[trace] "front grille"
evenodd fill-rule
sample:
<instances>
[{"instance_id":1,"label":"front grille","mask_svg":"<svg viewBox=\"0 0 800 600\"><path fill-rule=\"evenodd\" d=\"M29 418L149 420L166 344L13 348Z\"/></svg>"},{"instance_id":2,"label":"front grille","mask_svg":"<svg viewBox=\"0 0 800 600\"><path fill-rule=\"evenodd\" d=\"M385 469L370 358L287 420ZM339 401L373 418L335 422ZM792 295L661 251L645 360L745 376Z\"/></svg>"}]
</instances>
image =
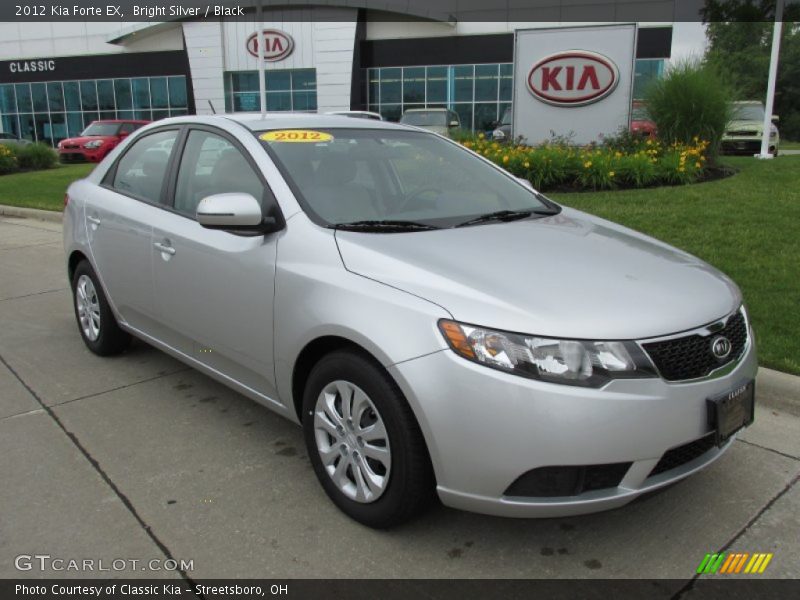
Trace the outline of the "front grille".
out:
<instances>
[{"instance_id":1,"label":"front grille","mask_svg":"<svg viewBox=\"0 0 800 600\"><path fill-rule=\"evenodd\" d=\"M653 476L679 467L701 456L710 450L715 446L715 435L713 432L701 438L669 450L664 454L648 476Z\"/></svg>"},{"instance_id":2,"label":"front grille","mask_svg":"<svg viewBox=\"0 0 800 600\"><path fill-rule=\"evenodd\" d=\"M672 381L688 380L706 376L714 370L737 359L741 356L747 342L747 325L741 309L731 317L723 328L707 335L694 334L682 337L661 341L642 344L644 349L653 361L660 374L665 380ZM718 336L724 336L731 342L731 351L725 359L718 359L712 352L712 341Z\"/></svg>"},{"instance_id":3,"label":"front grille","mask_svg":"<svg viewBox=\"0 0 800 600\"><path fill-rule=\"evenodd\" d=\"M631 462L609 464L578 466L554 466L542 467L528 471L516 479L504 492L504 496L527 497L554 497L575 496L584 492L617 487L632 464Z\"/></svg>"},{"instance_id":4,"label":"front grille","mask_svg":"<svg viewBox=\"0 0 800 600\"><path fill-rule=\"evenodd\" d=\"M736 130L734 131L728 131L726 135L733 136L757 136L758 132L754 130Z\"/></svg>"}]
</instances>

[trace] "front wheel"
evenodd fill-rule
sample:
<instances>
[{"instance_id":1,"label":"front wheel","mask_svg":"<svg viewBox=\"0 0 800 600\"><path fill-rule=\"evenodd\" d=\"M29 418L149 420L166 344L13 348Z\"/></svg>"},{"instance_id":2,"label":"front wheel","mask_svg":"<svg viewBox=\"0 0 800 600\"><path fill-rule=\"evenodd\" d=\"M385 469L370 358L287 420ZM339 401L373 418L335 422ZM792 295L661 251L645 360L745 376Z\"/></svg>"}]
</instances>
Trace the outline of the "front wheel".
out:
<instances>
[{"instance_id":1,"label":"front wheel","mask_svg":"<svg viewBox=\"0 0 800 600\"><path fill-rule=\"evenodd\" d=\"M131 336L120 328L105 296L96 274L88 261L84 260L77 265L72 279L73 301L75 313L82 339L91 352L101 356L108 356L118 354L125 350L131 342Z\"/></svg>"},{"instance_id":2,"label":"front wheel","mask_svg":"<svg viewBox=\"0 0 800 600\"><path fill-rule=\"evenodd\" d=\"M426 507L434 495L435 484L427 448L418 424L402 393L384 370L368 358L351 351L339 351L326 356L312 370L305 390L303 408L303 423L307 451L316 474L326 493L343 512L360 523L377 528L387 528L411 519Z\"/></svg>"}]
</instances>

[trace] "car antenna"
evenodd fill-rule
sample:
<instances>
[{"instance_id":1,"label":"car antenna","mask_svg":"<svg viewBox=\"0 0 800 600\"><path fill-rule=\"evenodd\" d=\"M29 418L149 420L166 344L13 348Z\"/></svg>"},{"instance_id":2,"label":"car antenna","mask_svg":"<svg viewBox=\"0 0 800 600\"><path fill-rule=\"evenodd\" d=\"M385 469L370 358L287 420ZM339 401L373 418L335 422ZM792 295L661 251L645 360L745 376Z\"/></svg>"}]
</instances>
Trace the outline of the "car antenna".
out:
<instances>
[{"instance_id":1,"label":"car antenna","mask_svg":"<svg viewBox=\"0 0 800 600\"><path fill-rule=\"evenodd\" d=\"M212 113L212 114L216 114L216 111L213 104L211 100L209 98L208 103L211 109Z\"/></svg>"}]
</instances>

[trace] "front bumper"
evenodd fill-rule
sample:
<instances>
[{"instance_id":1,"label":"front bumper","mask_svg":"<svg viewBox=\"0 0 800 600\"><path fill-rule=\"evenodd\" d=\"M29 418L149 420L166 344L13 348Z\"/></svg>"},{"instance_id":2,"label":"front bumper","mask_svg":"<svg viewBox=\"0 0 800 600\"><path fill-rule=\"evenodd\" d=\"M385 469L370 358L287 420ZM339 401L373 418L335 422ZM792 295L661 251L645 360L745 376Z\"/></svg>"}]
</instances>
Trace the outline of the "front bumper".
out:
<instances>
[{"instance_id":1,"label":"front bumper","mask_svg":"<svg viewBox=\"0 0 800 600\"><path fill-rule=\"evenodd\" d=\"M706 399L730 390L756 376L757 364L751 331L750 341L738 363L724 376L684 383L668 383L659 378L616 380L599 390L545 383L508 374L466 361L448 349L392 366L390 370L415 411L427 442L437 479L437 491L443 503L454 508L501 516L526 517L552 517L583 514L620 507L642 494L670 484L700 470L721 456L733 441L720 448L712 447L689 461L656 474L650 474L667 451L704 437L709 433ZM504 492L522 475L538 467L600 465L632 462L617 486L593 490L570 496L550 497L505 496Z\"/></svg>"},{"instance_id":2,"label":"front bumper","mask_svg":"<svg viewBox=\"0 0 800 600\"><path fill-rule=\"evenodd\" d=\"M74 163L89 162L96 163L101 161L107 152L106 148L102 148L98 149L92 150L85 149L69 150L59 149L59 160L63 163Z\"/></svg>"},{"instance_id":3,"label":"front bumper","mask_svg":"<svg viewBox=\"0 0 800 600\"><path fill-rule=\"evenodd\" d=\"M744 155L751 156L760 153L761 149L761 137L757 138L724 138L721 142L721 150L723 154L732 155ZM773 154L777 147L778 140L771 138L768 147L768 151Z\"/></svg>"}]
</instances>

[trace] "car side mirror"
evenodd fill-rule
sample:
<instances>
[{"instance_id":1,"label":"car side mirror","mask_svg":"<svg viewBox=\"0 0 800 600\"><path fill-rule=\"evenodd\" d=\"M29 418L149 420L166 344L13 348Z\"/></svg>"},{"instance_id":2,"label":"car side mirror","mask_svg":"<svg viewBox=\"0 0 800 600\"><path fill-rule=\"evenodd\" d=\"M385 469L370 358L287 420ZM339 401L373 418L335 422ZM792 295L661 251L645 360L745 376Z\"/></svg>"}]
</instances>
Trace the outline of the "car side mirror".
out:
<instances>
[{"instance_id":1,"label":"car side mirror","mask_svg":"<svg viewBox=\"0 0 800 600\"><path fill-rule=\"evenodd\" d=\"M205 228L238 232L261 233L265 234L280 230L283 225L275 216L263 216L261 206L252 195L244 193L222 193L203 198L198 205L196 212L196 218L199 224Z\"/></svg>"},{"instance_id":2,"label":"car side mirror","mask_svg":"<svg viewBox=\"0 0 800 600\"><path fill-rule=\"evenodd\" d=\"M771 120L774 124L775 123L779 122L779 116L774 114L771 116Z\"/></svg>"}]
</instances>

